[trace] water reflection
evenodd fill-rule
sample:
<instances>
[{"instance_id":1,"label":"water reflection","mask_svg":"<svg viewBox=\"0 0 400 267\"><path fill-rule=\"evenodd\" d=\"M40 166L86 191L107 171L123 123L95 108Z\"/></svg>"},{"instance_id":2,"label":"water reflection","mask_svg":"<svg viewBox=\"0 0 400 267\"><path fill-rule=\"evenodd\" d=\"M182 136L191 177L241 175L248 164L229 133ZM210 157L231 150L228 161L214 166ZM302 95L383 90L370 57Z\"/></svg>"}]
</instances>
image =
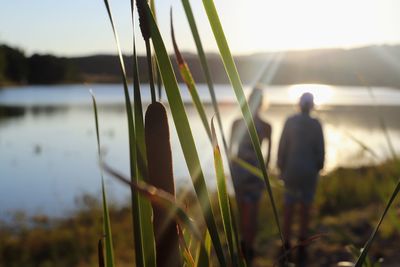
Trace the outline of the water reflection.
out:
<instances>
[{"instance_id":1,"label":"water reflection","mask_svg":"<svg viewBox=\"0 0 400 267\"><path fill-rule=\"evenodd\" d=\"M3 120L24 116L26 112L26 108L24 107L18 106L20 107L4 107L0 106L0 122Z\"/></svg>"}]
</instances>

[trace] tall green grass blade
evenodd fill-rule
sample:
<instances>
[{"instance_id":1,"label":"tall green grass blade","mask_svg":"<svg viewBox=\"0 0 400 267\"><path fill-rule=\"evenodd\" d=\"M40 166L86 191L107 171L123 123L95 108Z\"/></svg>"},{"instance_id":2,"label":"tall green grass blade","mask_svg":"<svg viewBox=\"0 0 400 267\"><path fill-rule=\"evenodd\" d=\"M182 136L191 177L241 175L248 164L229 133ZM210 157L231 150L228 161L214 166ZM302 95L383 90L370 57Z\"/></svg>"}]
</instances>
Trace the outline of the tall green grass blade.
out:
<instances>
[{"instance_id":1,"label":"tall green grass blade","mask_svg":"<svg viewBox=\"0 0 400 267\"><path fill-rule=\"evenodd\" d=\"M149 82L150 86L152 103L156 102L156 98L154 82L153 65L152 55L151 50L150 42L149 40L145 40L146 50L146 55L148 68Z\"/></svg>"},{"instance_id":2,"label":"tall green grass blade","mask_svg":"<svg viewBox=\"0 0 400 267\"><path fill-rule=\"evenodd\" d=\"M180 52L178 47L176 41L173 24L172 9L171 10L171 32L174 49L175 53L178 63L181 75L187 86L192 97L192 100L195 104L197 110L201 118L204 127L211 142L212 142L211 130L207 121L206 115L202 104L198 95L194 80L192 77L190 70L188 66ZM210 75L208 75L209 90L213 100L215 113L216 113L219 124L227 158L229 162L228 151L224 135L221 121L214 91ZM231 220L234 236L234 243L238 245L239 244L239 240L237 228L235 220ZM203 53L204 64L203 67L206 73L209 73L207 63L205 59L204 52L201 45L200 39L198 37L198 44L200 45L200 49ZM197 29L194 23L195 30L197 33ZM191 11L189 3L186 3L189 5L189 9L191 13ZM244 264L244 260L239 263ZM229 207L231 212L232 208L233 207ZM237 248L236 252L240 250ZM231 165L229 163L229 169Z\"/></svg>"},{"instance_id":3,"label":"tall green grass blade","mask_svg":"<svg viewBox=\"0 0 400 267\"><path fill-rule=\"evenodd\" d=\"M155 259L154 236L152 232L151 221L151 211L149 203L144 202L135 190L131 190L132 213L133 225L133 234L135 242L136 266L155 266ZM118 37L114 24L114 23L108 0L104 0L116 43L119 57L121 75L123 82L125 101L128 124L129 148L130 166L131 178L138 182L137 170L136 137L133 115L132 106L130 100L126 72ZM139 158L143 158L141 155Z\"/></svg>"},{"instance_id":4,"label":"tall green grass blade","mask_svg":"<svg viewBox=\"0 0 400 267\"><path fill-rule=\"evenodd\" d=\"M223 144L226 155L227 160L229 161L228 151L228 147L224 132L222 121L219 110L216 96L214 86L212 81L211 74L207 61L201 40L195 20L189 0L181 0L191 30L195 43L198 54L204 75L205 75L206 81L210 94L214 111L215 112L219 129L221 129L222 137ZM231 166L229 163L229 169Z\"/></svg>"},{"instance_id":5,"label":"tall green grass blade","mask_svg":"<svg viewBox=\"0 0 400 267\"><path fill-rule=\"evenodd\" d=\"M107 267L111 267L115 266L114 261L114 257L112 239L112 235L110 221L109 212L108 208L104 182L104 178L102 176L102 190L103 214L103 218L105 237L106 261L106 265Z\"/></svg>"},{"instance_id":6,"label":"tall green grass blade","mask_svg":"<svg viewBox=\"0 0 400 267\"><path fill-rule=\"evenodd\" d=\"M135 182L135 179L130 179L130 180L103 162L102 161L101 165L104 170L115 178L139 193L144 197L149 200L152 204L164 209L170 214L171 214L176 221L182 229L187 229L195 239L199 242L200 248L201 253L207 255L207 249L203 243L201 235L198 227L194 224L192 219L186 214L183 207L177 203L173 195L165 191L150 185L143 181L139 181ZM206 260L208 263L208 258Z\"/></svg>"},{"instance_id":7,"label":"tall green grass blade","mask_svg":"<svg viewBox=\"0 0 400 267\"><path fill-rule=\"evenodd\" d=\"M152 59L153 72L154 80L157 86L158 100L159 101L163 100L162 99L162 80L160 75L158 63L155 56L153 54Z\"/></svg>"},{"instance_id":8,"label":"tall green grass blade","mask_svg":"<svg viewBox=\"0 0 400 267\"><path fill-rule=\"evenodd\" d=\"M362 267L365 261L369 250L382 222L386 215L394 200L398 194L400 190L400 180L399 180L388 202L387 203L383 213L380 219L373 232L366 243L365 244L359 257L355 265L355 267Z\"/></svg>"},{"instance_id":9,"label":"tall green grass blade","mask_svg":"<svg viewBox=\"0 0 400 267\"><path fill-rule=\"evenodd\" d=\"M270 200L273 209L274 217L283 245L284 243L284 239L279 221L279 218L271 187L261 151L259 140L251 113L243 91L242 84L235 64L232 56L223 30L213 0L203 0L203 4L205 9L219 49L222 60L239 104L248 130L250 134L254 149L256 153L260 169L261 169L266 185L266 187Z\"/></svg>"},{"instance_id":10,"label":"tall green grass blade","mask_svg":"<svg viewBox=\"0 0 400 267\"><path fill-rule=\"evenodd\" d=\"M103 172L101 169L101 180L102 194L103 216L103 230L105 235L106 255L106 267L114 267L114 256L113 251L112 236L110 220L108 207L105 189ZM99 127L98 112L96 100L94 95L92 91L90 91L92 98L94 114L97 141L98 155L100 161L101 159L100 142ZM99 246L102 245L100 240ZM103 265L104 263L104 255L103 257ZM99 259L99 265L100 263L100 258ZM99 256L100 257L100 253Z\"/></svg>"},{"instance_id":11,"label":"tall green grass blade","mask_svg":"<svg viewBox=\"0 0 400 267\"><path fill-rule=\"evenodd\" d=\"M179 68L182 78L187 86L193 101L198 112L204 127L211 142L212 139L210 127L209 128L207 117L202 103L198 94L196 86L190 70L180 51L176 42L173 24L173 20L172 7L170 11L171 35L174 49Z\"/></svg>"},{"instance_id":12,"label":"tall green grass blade","mask_svg":"<svg viewBox=\"0 0 400 267\"><path fill-rule=\"evenodd\" d=\"M179 229L178 234L179 232L179 238L181 253L183 257L184 263L183 261L183 266L189 267L193 267L195 266L195 262L191 252L190 249L191 240L188 235L185 236L182 229ZM189 246L186 241L186 240L189 240ZM187 231L186 231L187 233L189 232Z\"/></svg>"},{"instance_id":13,"label":"tall green grass blade","mask_svg":"<svg viewBox=\"0 0 400 267\"><path fill-rule=\"evenodd\" d=\"M205 234L204 238L204 242L205 250L202 250L201 245L200 243L199 245L196 256L195 265L197 267L205 267L210 266L209 257L210 259L211 251L211 239L210 235L208 231L206 231Z\"/></svg>"},{"instance_id":14,"label":"tall green grass blade","mask_svg":"<svg viewBox=\"0 0 400 267\"><path fill-rule=\"evenodd\" d=\"M211 124L212 134L212 138L214 157L214 164L216 173L217 181L217 191L222 218L224 230L226 235L228 248L231 256L232 266L240 266L241 259L239 257L239 248L237 242L236 244L237 237L235 237L236 233L233 227L233 218L231 212L231 207L226 185L226 178L219 146L215 130L213 119L212 118Z\"/></svg>"},{"instance_id":15,"label":"tall green grass blade","mask_svg":"<svg viewBox=\"0 0 400 267\"><path fill-rule=\"evenodd\" d=\"M134 104L134 120L135 124L136 144L136 151L137 155L142 155L137 157L137 166L139 179L144 176L144 180L148 180L145 178L148 176L147 171L147 164L145 155L146 155L145 145L143 113L142 100L141 98L140 83L138 68L137 55L136 50L135 29L134 20L135 22L134 9L135 7L134 0L131 0L131 13L132 17L133 39L132 41L133 45L133 82Z\"/></svg>"},{"instance_id":16,"label":"tall green grass blade","mask_svg":"<svg viewBox=\"0 0 400 267\"><path fill-rule=\"evenodd\" d=\"M215 115L216 115L218 125L221 132L222 139L226 158L228 160L228 164L230 173L232 173L232 166L230 161L229 152L227 141L225 135L221 117L215 92L210 70L207 61L201 40L189 0L181 0L194 40L204 75L205 75L207 85L209 90ZM236 220L233 222L233 226L237 234L236 237L238 238L239 235L238 228ZM239 243L239 239L236 239L236 243Z\"/></svg>"},{"instance_id":17,"label":"tall green grass blade","mask_svg":"<svg viewBox=\"0 0 400 267\"><path fill-rule=\"evenodd\" d=\"M211 203L197 152L192 134L177 83L175 75L173 71L171 63L160 33L152 15L150 8L146 6L147 12L151 26L151 35L156 57L159 64L164 67L160 71L163 81L170 106L172 115L185 159L187 166L193 182L194 188L200 204L204 218L211 236L218 259L221 266L225 266L226 263L216 224L215 217L211 208Z\"/></svg>"}]
</instances>

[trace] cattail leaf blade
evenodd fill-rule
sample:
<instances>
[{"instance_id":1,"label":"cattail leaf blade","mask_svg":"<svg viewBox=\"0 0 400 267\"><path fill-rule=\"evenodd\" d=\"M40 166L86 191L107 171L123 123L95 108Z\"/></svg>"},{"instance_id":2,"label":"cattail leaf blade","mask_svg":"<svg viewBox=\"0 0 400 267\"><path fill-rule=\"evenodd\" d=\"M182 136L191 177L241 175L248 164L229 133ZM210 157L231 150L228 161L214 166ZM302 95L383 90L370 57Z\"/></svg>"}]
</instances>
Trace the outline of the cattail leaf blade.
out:
<instances>
[{"instance_id":1,"label":"cattail leaf blade","mask_svg":"<svg viewBox=\"0 0 400 267\"><path fill-rule=\"evenodd\" d=\"M158 63L164 67L160 69L160 71L162 77L171 111L186 163L193 182L195 190L202 212L204 218L211 236L213 243L220 265L225 266L226 264L225 258L212 209L211 208L211 203L205 181L197 151L187 117L174 72L166 49L160 33L149 8L147 6L147 11L151 26L151 32L153 44Z\"/></svg>"},{"instance_id":2,"label":"cattail leaf blade","mask_svg":"<svg viewBox=\"0 0 400 267\"><path fill-rule=\"evenodd\" d=\"M206 266L204 267L210 266L210 263L208 259L210 258L211 252L211 239L210 235L208 231L206 231L205 234L204 238L204 242L205 250L202 250L200 244L199 245L196 256L195 266L197 267L201 267Z\"/></svg>"},{"instance_id":3,"label":"cattail leaf blade","mask_svg":"<svg viewBox=\"0 0 400 267\"><path fill-rule=\"evenodd\" d=\"M176 41L174 31L172 11L171 7L170 17L171 21L171 34L173 45L181 76L187 86L193 102L200 117L203 125L211 142L211 131L208 122L207 116L196 87L195 82L193 78L190 70L186 62L181 54Z\"/></svg>"},{"instance_id":4,"label":"cattail leaf blade","mask_svg":"<svg viewBox=\"0 0 400 267\"><path fill-rule=\"evenodd\" d=\"M234 266L240 266L240 262L243 262L243 259L240 259L239 251L239 247L236 241L238 238L233 225L234 221L233 217L231 213L231 207L229 197L227 190L225 173L219 146L214 125L214 116L211 122L212 136L212 140L214 155L214 165L216 174L217 182L217 192L219 203L220 210L222 217L223 226L227 242L229 252L230 252L232 264Z\"/></svg>"},{"instance_id":5,"label":"cattail leaf blade","mask_svg":"<svg viewBox=\"0 0 400 267\"><path fill-rule=\"evenodd\" d=\"M189 244L188 246L186 239L187 241L188 237L184 235L182 227L181 229L180 227L178 231L179 237L179 242L182 256L183 256L185 266L191 267L195 267L195 263L194 259L190 250L190 245L191 239L189 240ZM187 231L186 231L187 233L189 232Z\"/></svg>"},{"instance_id":6,"label":"cattail leaf blade","mask_svg":"<svg viewBox=\"0 0 400 267\"><path fill-rule=\"evenodd\" d=\"M170 22L171 34L173 46L175 54L178 64L178 65L182 65L185 64L184 60L177 45L175 34L173 20L173 11L171 6L170 13Z\"/></svg>"},{"instance_id":7,"label":"cattail leaf blade","mask_svg":"<svg viewBox=\"0 0 400 267\"><path fill-rule=\"evenodd\" d=\"M253 175L261 179L263 179L263 175L261 169L253 165L238 157L231 157L232 162L234 162L247 171ZM283 189L283 185L277 182L276 179L271 179L270 182L271 187L275 188L279 188Z\"/></svg>"},{"instance_id":8,"label":"cattail leaf blade","mask_svg":"<svg viewBox=\"0 0 400 267\"><path fill-rule=\"evenodd\" d=\"M218 106L217 98L212 80L211 74L205 54L204 50L199 33L197 27L193 13L189 0L181 0L192 34L195 43L202 69L204 74L211 98L212 105L217 119L218 126L221 130L223 145L226 154L226 158L229 162L229 158L228 151L229 151L228 146L224 132L224 130L220 113ZM231 166L229 163L229 169Z\"/></svg>"},{"instance_id":9,"label":"cattail leaf blade","mask_svg":"<svg viewBox=\"0 0 400 267\"><path fill-rule=\"evenodd\" d=\"M235 64L231 53L218 15L213 0L203 0L203 5L206 11L210 25L214 34L226 72L228 76L241 109L243 117L245 121L247 129L248 129L257 158L259 166L262 166L261 170L266 184L266 188L273 210L274 217L283 245L284 243L284 239L279 220L279 216L273 195L268 175L261 150L260 143L250 109L246 100L241 81Z\"/></svg>"},{"instance_id":10,"label":"cattail leaf blade","mask_svg":"<svg viewBox=\"0 0 400 267\"><path fill-rule=\"evenodd\" d=\"M107 267L114 267L114 256L113 249L112 234L108 207L106 194L104 182L103 172L101 169L101 181L102 195L103 217L103 229L105 237L106 255L106 259ZM99 160L101 160L100 140L99 129L98 111L96 99L94 93L90 91L92 99L94 114L96 133L98 153ZM99 244L99 265L103 264L104 267L104 260L103 247L100 239ZM101 255L100 252L100 245L101 247Z\"/></svg>"}]
</instances>

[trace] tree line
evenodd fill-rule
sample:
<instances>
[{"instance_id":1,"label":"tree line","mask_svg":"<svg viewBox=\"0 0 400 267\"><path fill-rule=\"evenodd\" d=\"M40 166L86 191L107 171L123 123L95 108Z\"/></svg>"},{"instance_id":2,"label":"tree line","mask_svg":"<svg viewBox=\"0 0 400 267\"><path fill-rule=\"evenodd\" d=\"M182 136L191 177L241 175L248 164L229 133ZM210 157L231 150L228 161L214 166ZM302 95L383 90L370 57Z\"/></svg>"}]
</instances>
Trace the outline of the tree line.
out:
<instances>
[{"instance_id":1,"label":"tree line","mask_svg":"<svg viewBox=\"0 0 400 267\"><path fill-rule=\"evenodd\" d=\"M53 56L54 55L46 55L34 54L31 56L26 56L22 49L11 47L7 45L0 45L0 84L49 84L69 82L76 82L80 81L80 77L79 72L75 66L66 58Z\"/></svg>"}]
</instances>

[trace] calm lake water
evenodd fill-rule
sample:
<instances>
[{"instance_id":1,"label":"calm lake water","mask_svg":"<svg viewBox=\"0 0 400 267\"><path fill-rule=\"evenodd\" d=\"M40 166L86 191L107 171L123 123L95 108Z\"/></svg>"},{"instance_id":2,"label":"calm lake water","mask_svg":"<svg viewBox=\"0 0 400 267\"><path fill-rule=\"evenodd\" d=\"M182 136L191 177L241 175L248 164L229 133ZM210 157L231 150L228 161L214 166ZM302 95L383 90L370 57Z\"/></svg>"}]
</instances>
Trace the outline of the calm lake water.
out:
<instances>
[{"instance_id":1,"label":"calm lake water","mask_svg":"<svg viewBox=\"0 0 400 267\"><path fill-rule=\"evenodd\" d=\"M69 85L67 86L31 86L15 88L4 88L0 90L0 219L9 216L11 211L22 210L29 214L40 213L58 216L74 209L76 197L85 193L100 194L100 172L98 166L94 120L89 89L95 91L99 104L100 131L107 162L124 173L129 174L127 124L123 101L122 85ZM359 87L344 87L313 85L265 87L265 106L262 116L273 126L272 168L275 168L277 143L286 117L297 111L295 104L299 95L305 90L311 90L315 95L318 106L314 114L323 123L326 147L326 163L325 172L340 166L353 166L376 163L391 156L389 147L380 123L382 117L395 150L400 151L400 90L385 88L374 88L370 90ZM181 86L183 98L187 103L186 108L209 188L215 187L215 180L213 170L212 149L196 111L190 104L190 97L185 86ZM224 131L229 137L231 123L240 113L230 86L220 84L216 89L224 126ZM178 186L192 186L189 177L173 124L170 117L170 125L176 181ZM106 177L107 190L110 198L116 201L125 201L129 195L129 190L111 178ZM213 114L207 87L197 86L210 118ZM150 99L148 87L143 85L143 99L147 104Z\"/></svg>"}]
</instances>

